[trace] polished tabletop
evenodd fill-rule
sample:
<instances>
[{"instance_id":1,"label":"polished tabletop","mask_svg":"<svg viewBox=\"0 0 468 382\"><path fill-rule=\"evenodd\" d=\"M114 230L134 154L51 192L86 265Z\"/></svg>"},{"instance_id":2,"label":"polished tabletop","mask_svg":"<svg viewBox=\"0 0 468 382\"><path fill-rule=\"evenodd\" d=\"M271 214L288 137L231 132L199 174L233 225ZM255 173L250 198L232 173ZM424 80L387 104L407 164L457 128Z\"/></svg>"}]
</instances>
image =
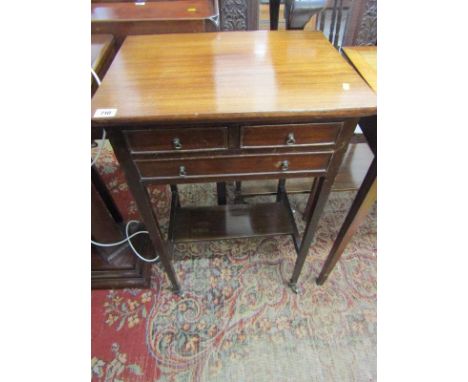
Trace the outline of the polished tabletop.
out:
<instances>
[{"instance_id":1,"label":"polished tabletop","mask_svg":"<svg viewBox=\"0 0 468 382\"><path fill-rule=\"evenodd\" d=\"M182 34L131 36L127 38L115 58L102 84L92 100L92 117L98 109L116 109L111 118L93 117L93 124L106 126L164 121L246 120L253 117L269 118L299 116L318 118L333 117L359 117L376 113L376 95L365 82L320 32L290 31L254 31L250 32L226 32L199 34Z\"/></svg>"},{"instance_id":2,"label":"polished tabletop","mask_svg":"<svg viewBox=\"0 0 468 382\"><path fill-rule=\"evenodd\" d=\"M213 0L180 0L176 1L167 1L147 2L139 4L131 2L99 3L91 3L91 22L120 21L155 20L186 19L193 19L208 18L214 16L216 13L214 6Z\"/></svg>"},{"instance_id":3,"label":"polished tabletop","mask_svg":"<svg viewBox=\"0 0 468 382\"><path fill-rule=\"evenodd\" d=\"M342 49L350 61L356 69L376 93L377 91L377 46L357 46L353 47L347 47Z\"/></svg>"}]
</instances>

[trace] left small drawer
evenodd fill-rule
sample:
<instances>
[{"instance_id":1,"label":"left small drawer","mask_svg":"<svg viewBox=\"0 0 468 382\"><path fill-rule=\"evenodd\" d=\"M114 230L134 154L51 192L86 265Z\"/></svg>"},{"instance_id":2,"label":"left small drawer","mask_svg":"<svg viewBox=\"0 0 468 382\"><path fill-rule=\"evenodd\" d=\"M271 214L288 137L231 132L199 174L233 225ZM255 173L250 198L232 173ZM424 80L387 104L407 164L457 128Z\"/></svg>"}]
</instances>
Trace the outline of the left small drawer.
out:
<instances>
[{"instance_id":1,"label":"left small drawer","mask_svg":"<svg viewBox=\"0 0 468 382\"><path fill-rule=\"evenodd\" d=\"M125 134L128 146L132 154L145 153L156 153L181 152L199 151L220 150L228 148L228 134L227 127L205 127L201 128L185 127L178 127L176 128L164 128L126 131Z\"/></svg>"}]
</instances>

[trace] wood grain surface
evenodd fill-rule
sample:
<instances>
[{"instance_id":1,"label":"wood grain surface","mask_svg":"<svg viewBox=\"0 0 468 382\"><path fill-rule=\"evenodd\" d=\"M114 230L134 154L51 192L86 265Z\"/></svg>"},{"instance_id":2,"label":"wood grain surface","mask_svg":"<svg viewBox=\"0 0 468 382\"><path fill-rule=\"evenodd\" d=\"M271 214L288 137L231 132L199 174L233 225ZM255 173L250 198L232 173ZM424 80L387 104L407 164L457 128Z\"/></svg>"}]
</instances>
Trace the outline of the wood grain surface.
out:
<instances>
[{"instance_id":1,"label":"wood grain surface","mask_svg":"<svg viewBox=\"0 0 468 382\"><path fill-rule=\"evenodd\" d=\"M92 101L92 117L97 109L114 108L118 110L113 118L93 118L93 124L111 127L128 123L132 124L167 121L193 121L228 120L233 121L250 120L254 117L271 118L305 117L310 118L344 118L359 117L376 113L376 96L365 82L325 38L321 32L289 31L252 31L197 34L180 34L128 37L122 46L98 91Z\"/></svg>"},{"instance_id":2,"label":"wood grain surface","mask_svg":"<svg viewBox=\"0 0 468 382\"><path fill-rule=\"evenodd\" d=\"M377 46L358 46L354 47L350 47L342 48L348 58L352 64L374 91L377 92Z\"/></svg>"},{"instance_id":3,"label":"wood grain surface","mask_svg":"<svg viewBox=\"0 0 468 382\"><path fill-rule=\"evenodd\" d=\"M101 21L126 21L149 20L192 19L204 19L214 15L215 11L212 1L206 0L181 0L177 1L168 1L148 2L143 5L139 5L129 2L103 3L95 3L91 4L91 22Z\"/></svg>"}]
</instances>

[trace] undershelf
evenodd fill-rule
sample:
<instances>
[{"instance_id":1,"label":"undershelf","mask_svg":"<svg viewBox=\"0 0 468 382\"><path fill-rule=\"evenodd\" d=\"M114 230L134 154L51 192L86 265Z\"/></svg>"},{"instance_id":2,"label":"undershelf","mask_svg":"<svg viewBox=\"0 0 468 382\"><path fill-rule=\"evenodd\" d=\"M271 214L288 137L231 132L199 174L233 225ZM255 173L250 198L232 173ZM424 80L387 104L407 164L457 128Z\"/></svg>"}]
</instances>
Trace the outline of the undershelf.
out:
<instances>
[{"instance_id":1,"label":"undershelf","mask_svg":"<svg viewBox=\"0 0 468 382\"><path fill-rule=\"evenodd\" d=\"M288 234L295 234L295 223L292 219L287 207L284 203L278 202L276 203L266 203L249 205L245 204L226 205L205 207L192 207L176 208L173 224L173 242L185 242L214 240Z\"/></svg>"}]
</instances>

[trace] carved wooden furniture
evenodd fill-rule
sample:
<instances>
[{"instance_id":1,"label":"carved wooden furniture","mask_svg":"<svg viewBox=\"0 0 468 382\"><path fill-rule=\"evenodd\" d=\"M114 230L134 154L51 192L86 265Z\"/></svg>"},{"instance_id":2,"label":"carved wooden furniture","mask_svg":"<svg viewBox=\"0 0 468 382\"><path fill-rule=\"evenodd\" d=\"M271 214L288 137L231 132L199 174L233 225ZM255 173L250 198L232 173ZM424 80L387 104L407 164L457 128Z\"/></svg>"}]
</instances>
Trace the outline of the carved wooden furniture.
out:
<instances>
[{"instance_id":1,"label":"carved wooden furniture","mask_svg":"<svg viewBox=\"0 0 468 382\"><path fill-rule=\"evenodd\" d=\"M220 24L220 30L226 31L243 30L257 30L259 23L259 0L219 0Z\"/></svg>"},{"instance_id":2,"label":"carved wooden furniture","mask_svg":"<svg viewBox=\"0 0 468 382\"><path fill-rule=\"evenodd\" d=\"M316 29L325 33L328 38L335 46L377 45L377 0L325 0L325 6L316 18ZM278 30L278 23L280 4L280 0L269 0L270 20L270 30ZM285 11L289 8L285 4ZM294 0L286 0L287 3Z\"/></svg>"},{"instance_id":3,"label":"carved wooden furniture","mask_svg":"<svg viewBox=\"0 0 468 382\"><path fill-rule=\"evenodd\" d=\"M372 45L377 45L377 0L353 0L353 4L347 25L346 32L344 37L343 46Z\"/></svg>"},{"instance_id":4,"label":"carved wooden furniture","mask_svg":"<svg viewBox=\"0 0 468 382\"><path fill-rule=\"evenodd\" d=\"M370 209L375 203L377 196L377 125L375 116L360 119L359 124L374 154L374 159L367 173L359 190L348 214L341 228L316 282L320 285L325 282L343 253L345 248L360 225L366 217ZM377 91L377 47L350 47L344 49L344 53L356 69L376 93Z\"/></svg>"},{"instance_id":5,"label":"carved wooden furniture","mask_svg":"<svg viewBox=\"0 0 468 382\"><path fill-rule=\"evenodd\" d=\"M91 278L92 288L144 287L149 286L150 266L137 259L131 251L128 245L123 245L118 247L106 248L91 246ZM124 238L123 219L110 193L96 169L92 166L91 171L91 236L93 240L104 243L117 242ZM99 78L103 78L115 54L113 35L91 35L91 66L95 71ZM143 235L138 235L134 243L139 251L151 256L153 251L148 238ZM96 130L92 139L101 138L100 132ZM97 87L95 80L92 84Z\"/></svg>"},{"instance_id":6,"label":"carved wooden furniture","mask_svg":"<svg viewBox=\"0 0 468 382\"><path fill-rule=\"evenodd\" d=\"M317 18L317 30L323 31L335 46L376 45L377 41L377 0L327 0L325 7Z\"/></svg>"},{"instance_id":7,"label":"carved wooden furniture","mask_svg":"<svg viewBox=\"0 0 468 382\"><path fill-rule=\"evenodd\" d=\"M227 31L242 30L257 30L259 23L259 0L212 0L218 2L219 14L219 29ZM135 3L135 0L93 0L92 3L107 3L124 2ZM161 0L149 0L145 2L156 2ZM171 0L175 2L179 0Z\"/></svg>"},{"instance_id":8,"label":"carved wooden furniture","mask_svg":"<svg viewBox=\"0 0 468 382\"><path fill-rule=\"evenodd\" d=\"M92 2L91 7L91 25L93 34L114 34L118 50L126 36L131 35L178 33L213 31L218 30L219 24L218 0L169 0L167 1L151 1L142 3L126 2Z\"/></svg>"},{"instance_id":9,"label":"carved wooden furniture","mask_svg":"<svg viewBox=\"0 0 468 382\"><path fill-rule=\"evenodd\" d=\"M92 125L105 128L118 159L122 166L153 244L175 291L181 291L172 263L174 242L284 234L291 235L298 255L290 283L294 291L320 216L358 118L376 113L376 96L361 78L320 33L299 31L279 32L256 31L239 33L178 34L161 36L132 36L127 38L108 72L106 79L92 100ZM260 205L230 205L188 208L180 205L176 185L182 183L199 183L271 178L280 180L276 202ZM298 233L284 186L285 178L317 176L310 197L313 207L302 238ZM149 183L172 184L172 205L168 241L164 240L156 215L152 208L146 187Z\"/></svg>"}]
</instances>

